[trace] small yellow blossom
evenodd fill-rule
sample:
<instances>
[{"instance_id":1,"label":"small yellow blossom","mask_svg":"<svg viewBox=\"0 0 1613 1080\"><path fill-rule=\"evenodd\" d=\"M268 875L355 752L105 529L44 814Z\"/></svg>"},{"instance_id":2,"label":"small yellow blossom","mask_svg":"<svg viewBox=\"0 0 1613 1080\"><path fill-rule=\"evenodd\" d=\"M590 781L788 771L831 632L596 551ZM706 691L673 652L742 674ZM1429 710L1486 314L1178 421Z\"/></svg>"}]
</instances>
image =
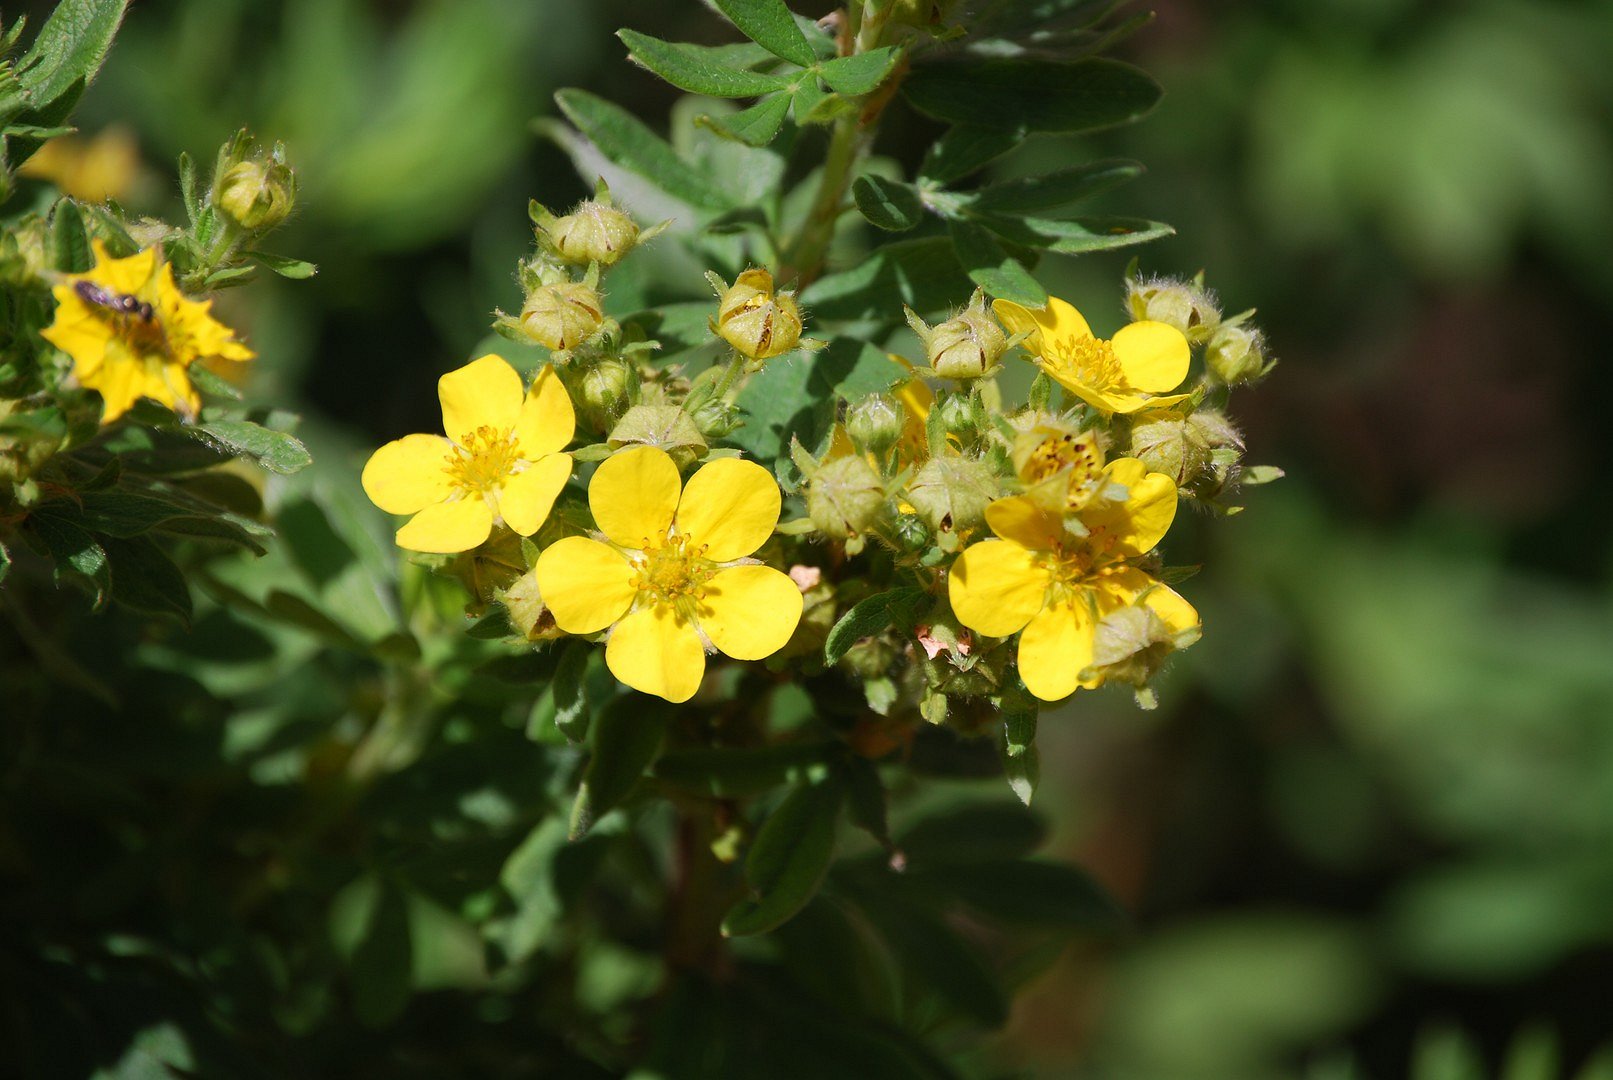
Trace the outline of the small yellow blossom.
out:
<instances>
[{"instance_id":1,"label":"small yellow blossom","mask_svg":"<svg viewBox=\"0 0 1613 1080\"><path fill-rule=\"evenodd\" d=\"M73 374L81 385L99 391L104 400L103 423L111 423L145 396L187 416L195 416L201 401L185 370L196 360L246 361L255 355L210 313L211 302L187 299L175 283L170 264L159 262L155 247L126 258L111 258L100 241L94 242L95 265L88 273L69 275L52 290L57 304L53 322L40 335L73 359Z\"/></svg>"},{"instance_id":2,"label":"small yellow blossom","mask_svg":"<svg viewBox=\"0 0 1613 1080\"><path fill-rule=\"evenodd\" d=\"M124 199L139 177L140 165L138 143L132 131L125 127L115 126L105 129L90 137L71 135L50 139L19 169L20 176L53 182L65 194L86 202L99 202L111 199Z\"/></svg>"},{"instance_id":3,"label":"small yellow blossom","mask_svg":"<svg viewBox=\"0 0 1613 1080\"><path fill-rule=\"evenodd\" d=\"M1162 540L1176 513L1177 491L1168 477L1148 471L1139 460L1124 457L1106 465L1103 478L1126 489L1125 500L1093 499L1075 515L1087 534L1078 537L1065 527L1064 517L1025 495L998 499L986 509L986 519L999 538L967 547L949 574L949 594L954 614L965 627L990 637L1006 637L1019 632L1018 667L1027 688L1040 699L1052 701L1103 682L1103 672L1093 672L1095 636L1099 621L1119 610L1140 603L1157 615L1172 634L1184 635L1199 627L1199 615L1181 596L1132 564Z\"/></svg>"},{"instance_id":4,"label":"small yellow blossom","mask_svg":"<svg viewBox=\"0 0 1613 1080\"><path fill-rule=\"evenodd\" d=\"M540 591L560 629L582 636L612 628L606 650L606 664L619 681L637 690L679 703L692 697L703 679L708 647L740 660L760 660L783 648L795 631L803 610L802 592L785 573L747 558L773 534L782 505L778 486L767 470L752 462L729 458L708 462L682 485L677 466L663 450L637 446L614 454L600 465L589 486L589 502L604 541L581 536L561 538L542 553L535 568Z\"/></svg>"},{"instance_id":5,"label":"small yellow blossom","mask_svg":"<svg viewBox=\"0 0 1613 1080\"><path fill-rule=\"evenodd\" d=\"M1191 351L1186 337L1176 328L1160 322L1138 321L1125 326L1110 340L1096 339L1082 314L1065 301L1053 297L1044 309L1030 309L1007 300L994 301L994 311L1012 333L1029 335L1023 343L1043 372L1101 412L1127 414L1184 400L1188 394L1167 395L1186 379Z\"/></svg>"},{"instance_id":6,"label":"small yellow blossom","mask_svg":"<svg viewBox=\"0 0 1613 1080\"><path fill-rule=\"evenodd\" d=\"M441 377L438 388L446 437L423 434L409 435L384 445L371 456L362 474L363 489L377 506L389 513L413 516L395 535L398 546L420 552L455 553L475 548L487 539L497 519L522 536L533 534L542 526L571 473L572 457L561 452L575 434L573 405L551 367L543 367L529 390L523 391L521 376L501 356L490 354Z\"/></svg>"}]
</instances>

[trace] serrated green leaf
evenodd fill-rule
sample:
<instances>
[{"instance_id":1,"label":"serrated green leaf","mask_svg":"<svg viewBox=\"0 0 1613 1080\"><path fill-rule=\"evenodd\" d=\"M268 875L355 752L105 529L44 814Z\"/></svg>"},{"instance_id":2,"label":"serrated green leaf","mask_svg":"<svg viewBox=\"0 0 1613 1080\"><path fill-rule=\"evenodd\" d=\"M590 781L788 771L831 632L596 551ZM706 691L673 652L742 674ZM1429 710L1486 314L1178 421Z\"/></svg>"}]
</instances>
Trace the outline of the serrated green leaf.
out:
<instances>
[{"instance_id":1,"label":"serrated green leaf","mask_svg":"<svg viewBox=\"0 0 1613 1080\"><path fill-rule=\"evenodd\" d=\"M976 210L1018 214L1057 209L1101 194L1142 174L1144 168L1140 163L1126 160L1103 160L1039 175L1012 179L989 185L974 193L971 204Z\"/></svg>"},{"instance_id":2,"label":"serrated green leaf","mask_svg":"<svg viewBox=\"0 0 1613 1080\"><path fill-rule=\"evenodd\" d=\"M681 158L668 143L625 110L595 95L577 89L566 89L555 93L555 100L568 119L607 158L616 164L645 178L675 197L695 207L718 210L731 209L733 203L720 187Z\"/></svg>"},{"instance_id":3,"label":"serrated green leaf","mask_svg":"<svg viewBox=\"0 0 1613 1080\"><path fill-rule=\"evenodd\" d=\"M726 117L702 116L698 121L705 127L752 147L765 147L777 136L790 110L792 97L786 93L777 93L762 99L752 106Z\"/></svg>"},{"instance_id":4,"label":"serrated green leaf","mask_svg":"<svg viewBox=\"0 0 1613 1080\"><path fill-rule=\"evenodd\" d=\"M1104 217L1093 217L1070 220L978 214L973 220L1013 244L1060 254L1080 254L1119 249L1174 235L1175 229L1163 223L1139 219Z\"/></svg>"},{"instance_id":5,"label":"serrated green leaf","mask_svg":"<svg viewBox=\"0 0 1613 1080\"><path fill-rule=\"evenodd\" d=\"M823 80L837 93L856 97L872 92L886 80L901 58L903 50L896 47L884 47L825 62L817 69Z\"/></svg>"},{"instance_id":6,"label":"serrated green leaf","mask_svg":"<svg viewBox=\"0 0 1613 1080\"><path fill-rule=\"evenodd\" d=\"M801 67L810 67L817 60L814 51L783 0L714 0L715 6L746 36L777 56Z\"/></svg>"},{"instance_id":7,"label":"serrated green leaf","mask_svg":"<svg viewBox=\"0 0 1613 1080\"><path fill-rule=\"evenodd\" d=\"M909 630L931 601L929 594L919 587L907 586L872 595L852 606L834 625L827 637L825 645L825 659L828 664L836 664L857 641L895 627Z\"/></svg>"},{"instance_id":8,"label":"serrated green leaf","mask_svg":"<svg viewBox=\"0 0 1613 1080\"><path fill-rule=\"evenodd\" d=\"M243 396L239 390L220 375L201 364L193 364L186 370L195 388L203 394L226 399L232 401L241 401Z\"/></svg>"},{"instance_id":9,"label":"serrated green leaf","mask_svg":"<svg viewBox=\"0 0 1613 1080\"><path fill-rule=\"evenodd\" d=\"M196 437L239 455L251 457L269 471L284 475L294 474L312 463L312 457L300 440L289 434L273 430L246 420L217 420L189 429Z\"/></svg>"},{"instance_id":10,"label":"serrated green leaf","mask_svg":"<svg viewBox=\"0 0 1613 1080\"><path fill-rule=\"evenodd\" d=\"M51 12L28 51L17 65L18 80L28 93L34 109L42 110L93 79L102 64L123 17L128 0L61 0Z\"/></svg>"},{"instance_id":11,"label":"serrated green leaf","mask_svg":"<svg viewBox=\"0 0 1613 1080\"><path fill-rule=\"evenodd\" d=\"M790 80L784 75L748 70L723 61L721 52L696 45L669 42L628 29L621 29L617 34L637 62L677 88L693 93L712 97L729 98L755 97L787 88Z\"/></svg>"},{"instance_id":12,"label":"serrated green leaf","mask_svg":"<svg viewBox=\"0 0 1613 1080\"><path fill-rule=\"evenodd\" d=\"M317 266L310 262L261 251L252 251L247 253L248 257L278 275L293 280L305 280L317 274Z\"/></svg>"},{"instance_id":13,"label":"serrated green leaf","mask_svg":"<svg viewBox=\"0 0 1613 1080\"><path fill-rule=\"evenodd\" d=\"M991 295L1032 307L1043 307L1048 301L1047 293L1019 260L1006 252L989 231L972 222L952 219L949 223L949 231L957 258L971 280Z\"/></svg>"},{"instance_id":14,"label":"serrated green leaf","mask_svg":"<svg viewBox=\"0 0 1613 1080\"><path fill-rule=\"evenodd\" d=\"M798 912L818 891L831 863L844 789L838 779L831 776L818 783L796 787L768 816L746 856L745 876L755 895L736 904L723 919L722 931L727 937L763 933L778 926Z\"/></svg>"},{"instance_id":15,"label":"serrated green leaf","mask_svg":"<svg viewBox=\"0 0 1613 1080\"><path fill-rule=\"evenodd\" d=\"M804 783L823 773L831 744L811 743L746 748L704 747L668 752L657 760L653 772L656 777L682 788L721 798L734 798L761 794L792 782Z\"/></svg>"},{"instance_id":16,"label":"serrated green leaf","mask_svg":"<svg viewBox=\"0 0 1613 1080\"><path fill-rule=\"evenodd\" d=\"M1159 84L1139 68L1103 57L1068 63L1026 58L997 58L979 61L951 61L918 68L903 82L902 92L918 111L953 123L989 127L1007 117L1030 132L1081 133L1138 120L1156 105L1162 93Z\"/></svg>"},{"instance_id":17,"label":"serrated green leaf","mask_svg":"<svg viewBox=\"0 0 1613 1080\"><path fill-rule=\"evenodd\" d=\"M94 262L92 247L82 216L76 203L64 198L56 205L51 215L50 242L50 262L55 269L64 273L81 273L90 269Z\"/></svg>"},{"instance_id":18,"label":"serrated green leaf","mask_svg":"<svg viewBox=\"0 0 1613 1080\"><path fill-rule=\"evenodd\" d=\"M925 215L924 206L918 193L909 185L872 175L858 176L853 185L853 195L859 210L866 219L877 227L889 231L907 231L921 223Z\"/></svg>"},{"instance_id":19,"label":"serrated green leaf","mask_svg":"<svg viewBox=\"0 0 1613 1080\"><path fill-rule=\"evenodd\" d=\"M630 791L658 755L666 725L666 712L659 702L637 694L627 694L613 700L603 708L592 726L591 736L592 752L573 806L569 834L574 839L586 834L600 817L618 804Z\"/></svg>"}]
</instances>

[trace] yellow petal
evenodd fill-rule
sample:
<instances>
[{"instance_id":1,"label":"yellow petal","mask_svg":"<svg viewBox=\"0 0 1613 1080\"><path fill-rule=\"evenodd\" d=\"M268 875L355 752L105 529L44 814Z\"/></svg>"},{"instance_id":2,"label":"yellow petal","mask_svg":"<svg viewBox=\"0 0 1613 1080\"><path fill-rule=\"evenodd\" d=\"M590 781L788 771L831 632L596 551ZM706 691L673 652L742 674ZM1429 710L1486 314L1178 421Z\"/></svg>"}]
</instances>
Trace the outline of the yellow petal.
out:
<instances>
[{"instance_id":1,"label":"yellow petal","mask_svg":"<svg viewBox=\"0 0 1613 1080\"><path fill-rule=\"evenodd\" d=\"M489 354L440 377L438 386L445 433L456 442L463 446L468 436L479 427L488 426L502 432L512 430L521 414L524 397L520 375L503 358L495 354Z\"/></svg>"},{"instance_id":2,"label":"yellow petal","mask_svg":"<svg viewBox=\"0 0 1613 1080\"><path fill-rule=\"evenodd\" d=\"M396 533L396 543L404 549L432 553L457 553L475 548L487 539L491 531L493 515L485 500L478 495L469 498L435 504L419 511Z\"/></svg>"},{"instance_id":3,"label":"yellow petal","mask_svg":"<svg viewBox=\"0 0 1613 1080\"><path fill-rule=\"evenodd\" d=\"M74 375L82 380L86 376L93 376L101 364L111 332L106 321L96 317L68 285L54 287L53 292L58 304L52 324L41 331L41 336L74 360Z\"/></svg>"},{"instance_id":4,"label":"yellow petal","mask_svg":"<svg viewBox=\"0 0 1613 1080\"><path fill-rule=\"evenodd\" d=\"M1165 474L1152 472L1137 458L1122 458L1109 463L1105 468L1105 476L1129 489L1125 503L1105 502L1095 503L1081 513L1081 520L1091 532L1095 543L1112 545L1112 549L1123 555L1138 556L1150 551L1163 539L1174 519L1178 504L1176 484Z\"/></svg>"},{"instance_id":5,"label":"yellow petal","mask_svg":"<svg viewBox=\"0 0 1613 1080\"><path fill-rule=\"evenodd\" d=\"M1081 671L1092 663L1095 622L1081 597L1072 597L1047 607L1032 619L1021 634L1018 652L1019 672L1026 686L1036 697L1046 701L1055 701L1066 697L1085 684L1079 678Z\"/></svg>"},{"instance_id":6,"label":"yellow petal","mask_svg":"<svg viewBox=\"0 0 1613 1080\"><path fill-rule=\"evenodd\" d=\"M709 462L693 474L685 486L676 513L675 522L679 533L688 536L692 544L705 546L704 557L718 563L748 556L768 539L777 523L781 508L781 496L777 482L765 468L753 462L727 458Z\"/></svg>"},{"instance_id":7,"label":"yellow petal","mask_svg":"<svg viewBox=\"0 0 1613 1080\"><path fill-rule=\"evenodd\" d=\"M129 410L142 394L144 386L144 366L121 348L110 348L94 375L80 374L80 381L84 386L100 393L103 399L102 424L109 424Z\"/></svg>"},{"instance_id":8,"label":"yellow petal","mask_svg":"<svg viewBox=\"0 0 1613 1080\"><path fill-rule=\"evenodd\" d=\"M589 503L598 528L613 542L623 547L639 549L658 545L666 536L678 505L681 485L677 467L668 454L658 448L641 446L619 451L600 464L590 482Z\"/></svg>"},{"instance_id":9,"label":"yellow petal","mask_svg":"<svg viewBox=\"0 0 1613 1080\"><path fill-rule=\"evenodd\" d=\"M689 700L700 686L705 668L704 649L693 626L673 609L662 605L655 605L630 614L616 625L607 644L606 655L607 666L619 681L636 690L661 697L675 703Z\"/></svg>"},{"instance_id":10,"label":"yellow petal","mask_svg":"<svg viewBox=\"0 0 1613 1080\"><path fill-rule=\"evenodd\" d=\"M1176 388L1187 375L1190 357L1190 346L1184 335L1174 327L1163 323L1145 320L1129 324L1116 333L1111 341L1115 356L1130 386L1149 393L1161 393Z\"/></svg>"},{"instance_id":11,"label":"yellow petal","mask_svg":"<svg viewBox=\"0 0 1613 1080\"><path fill-rule=\"evenodd\" d=\"M1174 634L1198 628L1202 625L1201 618L1196 610L1188 601L1166 585L1159 583L1144 596L1144 603L1155 612Z\"/></svg>"},{"instance_id":12,"label":"yellow petal","mask_svg":"<svg viewBox=\"0 0 1613 1080\"><path fill-rule=\"evenodd\" d=\"M573 438L575 431L575 412L569 396L550 364L540 369L536 378L526 394L514 432L521 454L533 460L563 449Z\"/></svg>"},{"instance_id":13,"label":"yellow petal","mask_svg":"<svg viewBox=\"0 0 1613 1080\"><path fill-rule=\"evenodd\" d=\"M498 496L500 514L511 529L522 536L530 536L539 529L547 518L555 500L571 476L572 458L565 454L548 454L505 482Z\"/></svg>"},{"instance_id":14,"label":"yellow petal","mask_svg":"<svg viewBox=\"0 0 1613 1080\"><path fill-rule=\"evenodd\" d=\"M360 482L373 503L385 512L395 514L414 514L428 506L445 501L454 489L444 464L454 451L448 440L439 436L415 434L390 442L374 452L363 469Z\"/></svg>"},{"instance_id":15,"label":"yellow petal","mask_svg":"<svg viewBox=\"0 0 1613 1080\"><path fill-rule=\"evenodd\" d=\"M1146 573L1133 567L1125 567L1101 579L1102 587L1109 595L1100 600L1099 607L1103 615L1115 608L1133 603L1140 597L1145 605L1156 613L1174 634L1201 627L1200 616L1190 603L1173 590Z\"/></svg>"},{"instance_id":16,"label":"yellow petal","mask_svg":"<svg viewBox=\"0 0 1613 1080\"><path fill-rule=\"evenodd\" d=\"M995 500L987 506L985 513L986 520L996 535L1026 548L1046 551L1057 548L1064 534L1062 519L1027 496L1010 496Z\"/></svg>"},{"instance_id":17,"label":"yellow petal","mask_svg":"<svg viewBox=\"0 0 1613 1080\"><path fill-rule=\"evenodd\" d=\"M700 628L722 653L739 660L759 660L781 649L794 633L803 609L802 592L787 575L771 567L745 564L717 572L706 588L704 603L697 616Z\"/></svg>"},{"instance_id":18,"label":"yellow petal","mask_svg":"<svg viewBox=\"0 0 1613 1080\"><path fill-rule=\"evenodd\" d=\"M1115 406L1110 411L1129 415L1141 411L1168 407L1191 397L1191 394L1160 395L1149 395L1134 391L1127 391L1115 394Z\"/></svg>"},{"instance_id":19,"label":"yellow petal","mask_svg":"<svg viewBox=\"0 0 1613 1080\"><path fill-rule=\"evenodd\" d=\"M1018 544L1001 540L988 540L968 547L956 560L949 575L949 596L954 613L961 623L979 633L994 637L1005 637L1021 629L1042 607L1049 582L1047 572L1039 567L1032 552Z\"/></svg>"},{"instance_id":20,"label":"yellow petal","mask_svg":"<svg viewBox=\"0 0 1613 1080\"><path fill-rule=\"evenodd\" d=\"M542 552L534 568L539 591L561 629L572 634L593 634L614 623L626 613L636 595L633 586L635 571L624 556L607 545L585 537L572 536L557 541Z\"/></svg>"},{"instance_id":21,"label":"yellow petal","mask_svg":"<svg viewBox=\"0 0 1613 1080\"><path fill-rule=\"evenodd\" d=\"M137 295L149 282L156 267L157 252L155 247L146 248L129 257L113 258L106 249L104 243L98 240L92 243L96 263L92 270L76 279L89 280L116 294L127 295Z\"/></svg>"}]
</instances>

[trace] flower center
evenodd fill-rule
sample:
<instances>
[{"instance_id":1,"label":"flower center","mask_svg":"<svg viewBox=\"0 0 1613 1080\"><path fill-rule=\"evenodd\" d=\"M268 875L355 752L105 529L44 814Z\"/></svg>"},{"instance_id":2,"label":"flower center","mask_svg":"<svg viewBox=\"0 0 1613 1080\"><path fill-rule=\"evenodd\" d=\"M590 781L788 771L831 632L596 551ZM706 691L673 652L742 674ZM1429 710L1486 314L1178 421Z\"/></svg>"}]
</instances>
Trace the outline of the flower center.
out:
<instances>
[{"instance_id":1,"label":"flower center","mask_svg":"<svg viewBox=\"0 0 1613 1080\"><path fill-rule=\"evenodd\" d=\"M499 486L511 473L520 456L517 445L509 432L483 424L463 439L445 459L446 470L456 486L468 492L486 492Z\"/></svg>"},{"instance_id":2,"label":"flower center","mask_svg":"<svg viewBox=\"0 0 1613 1080\"><path fill-rule=\"evenodd\" d=\"M1057 341L1044 360L1059 372L1087 385L1100 387L1123 384L1123 372L1115 355L1111 342L1089 336L1082 338L1069 338Z\"/></svg>"},{"instance_id":3,"label":"flower center","mask_svg":"<svg viewBox=\"0 0 1613 1080\"><path fill-rule=\"evenodd\" d=\"M668 538L662 546L646 549L633 585L636 590L660 603L675 604L688 600L698 601L703 598L705 586L715 574L716 566L704 557L706 545L692 545L688 537L676 535Z\"/></svg>"},{"instance_id":4,"label":"flower center","mask_svg":"<svg viewBox=\"0 0 1613 1080\"><path fill-rule=\"evenodd\" d=\"M1043 557L1042 565L1049 574L1051 581L1050 599L1055 600L1079 593L1096 586L1099 580L1124 568L1122 563L1105 561L1105 549L1084 543L1074 550L1050 552Z\"/></svg>"}]
</instances>

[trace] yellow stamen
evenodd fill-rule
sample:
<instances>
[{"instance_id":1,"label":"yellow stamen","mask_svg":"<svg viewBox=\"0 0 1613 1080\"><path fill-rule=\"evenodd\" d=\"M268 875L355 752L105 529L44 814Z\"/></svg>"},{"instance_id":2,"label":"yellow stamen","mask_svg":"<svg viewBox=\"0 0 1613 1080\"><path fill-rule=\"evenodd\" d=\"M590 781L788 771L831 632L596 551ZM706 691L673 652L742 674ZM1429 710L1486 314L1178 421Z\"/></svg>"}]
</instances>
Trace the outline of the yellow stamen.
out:
<instances>
[{"instance_id":1,"label":"yellow stamen","mask_svg":"<svg viewBox=\"0 0 1613 1080\"><path fill-rule=\"evenodd\" d=\"M706 585L716 573L716 566L705 558L706 545L691 546L687 536L671 536L660 546L647 548L632 586L641 594L652 598L659 603L678 604L687 601L698 602L704 598Z\"/></svg>"},{"instance_id":2,"label":"yellow stamen","mask_svg":"<svg viewBox=\"0 0 1613 1080\"><path fill-rule=\"evenodd\" d=\"M499 486L511 475L514 466L520 458L518 447L507 431L483 425L471 433L445 459L446 469L456 486L468 493L485 493Z\"/></svg>"},{"instance_id":3,"label":"yellow stamen","mask_svg":"<svg viewBox=\"0 0 1613 1080\"><path fill-rule=\"evenodd\" d=\"M1056 376L1060 374L1090 386L1102 387L1123 384L1123 373L1110 342L1093 337L1061 339L1044 356L1044 362Z\"/></svg>"}]
</instances>

